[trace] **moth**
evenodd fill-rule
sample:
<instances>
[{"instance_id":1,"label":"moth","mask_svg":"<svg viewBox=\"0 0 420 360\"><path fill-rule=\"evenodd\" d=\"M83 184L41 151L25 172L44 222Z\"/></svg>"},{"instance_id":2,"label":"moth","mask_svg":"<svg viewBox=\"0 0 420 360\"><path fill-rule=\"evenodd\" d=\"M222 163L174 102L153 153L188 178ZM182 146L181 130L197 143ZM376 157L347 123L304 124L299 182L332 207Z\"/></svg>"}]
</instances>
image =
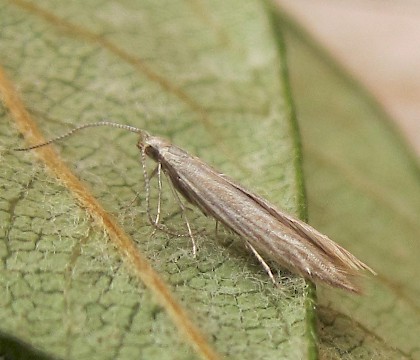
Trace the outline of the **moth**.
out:
<instances>
[{"instance_id":1,"label":"moth","mask_svg":"<svg viewBox=\"0 0 420 360\"><path fill-rule=\"evenodd\" d=\"M109 126L126 130L139 134L137 146L140 150L147 192L148 190L149 178L146 172L145 163L146 156L158 163L157 171L160 184L160 171L166 174L174 188L187 201L202 211L206 216L210 216L241 237L245 244L260 262L275 285L276 281L267 260L315 282L322 283L356 293L362 292L356 282L359 270L366 270L374 274L373 270L342 247L306 223L286 213L256 194L252 193L239 184L210 166L197 157L190 154L161 137L154 136L139 128L106 121L101 121L76 127L65 134L38 145L17 149L19 151L35 149L52 143L67 137L85 128L101 126ZM195 254L196 246L191 228L186 218L189 235L193 243L193 251ZM155 220L151 220L155 226L159 227L159 210ZM181 205L181 211L186 209Z\"/></svg>"}]
</instances>

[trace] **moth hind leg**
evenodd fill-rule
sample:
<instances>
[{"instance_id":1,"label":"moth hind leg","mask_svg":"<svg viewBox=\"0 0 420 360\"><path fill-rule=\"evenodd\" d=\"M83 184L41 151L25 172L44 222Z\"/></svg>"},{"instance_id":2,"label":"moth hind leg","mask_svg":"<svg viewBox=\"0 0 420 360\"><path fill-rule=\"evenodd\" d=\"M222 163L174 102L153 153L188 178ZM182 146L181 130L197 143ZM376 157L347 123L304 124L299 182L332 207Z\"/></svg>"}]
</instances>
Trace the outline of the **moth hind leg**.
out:
<instances>
[{"instance_id":1,"label":"moth hind leg","mask_svg":"<svg viewBox=\"0 0 420 360\"><path fill-rule=\"evenodd\" d=\"M269 265L267 264L263 258L252 245L248 242L246 242L246 246L252 251L254 255L263 267L266 272L272 281L275 286L278 286L278 283L277 283Z\"/></svg>"}]
</instances>

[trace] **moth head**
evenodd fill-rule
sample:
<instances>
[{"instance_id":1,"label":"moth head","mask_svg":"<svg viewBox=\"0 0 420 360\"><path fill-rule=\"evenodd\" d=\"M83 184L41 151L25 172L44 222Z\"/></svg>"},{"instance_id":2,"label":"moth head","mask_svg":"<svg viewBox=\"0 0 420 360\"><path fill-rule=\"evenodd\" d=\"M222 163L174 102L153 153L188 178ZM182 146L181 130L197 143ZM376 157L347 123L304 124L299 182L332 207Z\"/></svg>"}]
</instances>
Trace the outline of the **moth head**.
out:
<instances>
[{"instance_id":1,"label":"moth head","mask_svg":"<svg viewBox=\"0 0 420 360\"><path fill-rule=\"evenodd\" d=\"M171 144L166 140L160 137L152 136L145 132L140 133L140 138L136 146L149 157L155 161L159 161L161 155L165 148L169 147Z\"/></svg>"}]
</instances>

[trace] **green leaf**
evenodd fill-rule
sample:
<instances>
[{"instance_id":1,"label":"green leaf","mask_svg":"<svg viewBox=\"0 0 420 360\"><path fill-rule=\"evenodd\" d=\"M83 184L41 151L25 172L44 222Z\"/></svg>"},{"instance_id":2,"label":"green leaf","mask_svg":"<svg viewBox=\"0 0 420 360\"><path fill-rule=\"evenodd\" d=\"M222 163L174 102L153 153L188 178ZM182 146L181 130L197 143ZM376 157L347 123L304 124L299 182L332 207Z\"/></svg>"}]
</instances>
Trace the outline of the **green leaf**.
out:
<instances>
[{"instance_id":1,"label":"green leaf","mask_svg":"<svg viewBox=\"0 0 420 360\"><path fill-rule=\"evenodd\" d=\"M324 359L418 359L420 355L419 348L420 321L419 310L420 283L416 276L420 270L419 223L420 205L420 182L418 161L407 149L384 112L355 81L350 78L328 55L315 45L313 40L289 19L282 17L281 21L287 23L288 62L290 66L291 80L302 135L305 181L308 197L310 223L336 240L378 272L378 277L365 280L365 296L357 297L324 288L318 290L320 354Z\"/></svg>"},{"instance_id":2,"label":"green leaf","mask_svg":"<svg viewBox=\"0 0 420 360\"><path fill-rule=\"evenodd\" d=\"M199 250L197 258L192 257L190 239L153 231L147 220L143 179L135 136L117 129L89 129L57 145L64 163L91 189L76 188L75 182L64 180L68 170L49 153L36 159L35 153L2 153L0 214L1 218L0 329L3 336L31 346L21 346L22 358L42 358L35 353L40 350L55 358L78 359L191 359L204 351L202 345L182 326L188 320L199 327L210 347L216 352L232 359L294 359L315 356L311 309L305 283L301 278L286 273L283 289L274 289L260 264L244 248L241 240L226 232L214 233L214 222L197 213L188 214L196 232ZM4 105L1 109L0 135L4 149L25 146L15 126L32 142L41 139L31 121L35 121L47 138L57 135L76 125L106 119L134 125L157 135L164 136L290 212L302 214L297 141L283 82L283 59L279 56L265 7L259 1L190 1L102 1L42 2L42 7L20 0L4 1L0 2L2 70L1 88ZM108 239L109 223L91 220L99 218L92 201L83 201L91 193L117 221L117 231L129 233L155 270L167 282L158 291L146 274L124 259L134 259L122 242ZM164 185L163 222L181 234L186 230L169 187ZM187 310L187 314L175 315L164 295ZM4 341L0 353L10 353L8 341ZM151 202L156 206L156 188L154 184Z\"/></svg>"}]
</instances>

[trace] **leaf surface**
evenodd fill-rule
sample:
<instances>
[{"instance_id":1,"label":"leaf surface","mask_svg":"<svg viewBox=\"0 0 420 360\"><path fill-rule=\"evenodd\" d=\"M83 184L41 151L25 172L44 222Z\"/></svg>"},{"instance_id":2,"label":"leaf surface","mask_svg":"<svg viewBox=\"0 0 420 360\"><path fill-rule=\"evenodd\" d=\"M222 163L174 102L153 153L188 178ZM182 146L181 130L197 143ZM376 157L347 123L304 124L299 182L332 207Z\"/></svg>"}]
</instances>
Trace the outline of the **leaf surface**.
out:
<instances>
[{"instance_id":1,"label":"leaf surface","mask_svg":"<svg viewBox=\"0 0 420 360\"><path fill-rule=\"evenodd\" d=\"M197 213L188 212L190 221L197 232L198 256L192 257L190 239L153 231L147 220L142 175L135 135L108 128L87 130L55 146L61 157L46 149L28 153L3 153L1 161L1 219L0 330L7 337L30 345L21 351L32 359L39 356L25 349L32 347L56 358L77 359L171 359L216 358L218 353L233 359L293 359L313 356L313 337L308 324L308 298L305 281L286 273L283 289L274 289L260 265L244 248L241 240L226 232L214 233L214 222ZM0 1L2 70L1 84L2 100L0 131L2 146L6 149L24 146L62 133L75 125L107 119L140 127L155 135L164 136L292 213L300 213L301 188L296 159L298 152L294 129L282 84L281 58L277 52L265 7L258 1L175 2L171 1L118 2L104 1L41 2L4 1ZM179 215L179 208L166 183L163 190L162 221L180 233L185 233L185 223ZM155 207L157 190L154 184L151 199ZM19 139L22 132L27 142Z\"/></svg>"},{"instance_id":2,"label":"leaf surface","mask_svg":"<svg viewBox=\"0 0 420 360\"><path fill-rule=\"evenodd\" d=\"M282 17L282 21L287 29L288 61L290 65L291 82L302 134L305 182L308 198L310 223L336 240L378 272L377 278L367 278L364 282L366 294L360 298L322 287L318 288L320 354L325 359L419 359L420 310L420 283L416 277L419 271L420 248L419 244L420 182L418 161L406 147L384 112L350 76L304 32L290 19Z\"/></svg>"}]
</instances>

